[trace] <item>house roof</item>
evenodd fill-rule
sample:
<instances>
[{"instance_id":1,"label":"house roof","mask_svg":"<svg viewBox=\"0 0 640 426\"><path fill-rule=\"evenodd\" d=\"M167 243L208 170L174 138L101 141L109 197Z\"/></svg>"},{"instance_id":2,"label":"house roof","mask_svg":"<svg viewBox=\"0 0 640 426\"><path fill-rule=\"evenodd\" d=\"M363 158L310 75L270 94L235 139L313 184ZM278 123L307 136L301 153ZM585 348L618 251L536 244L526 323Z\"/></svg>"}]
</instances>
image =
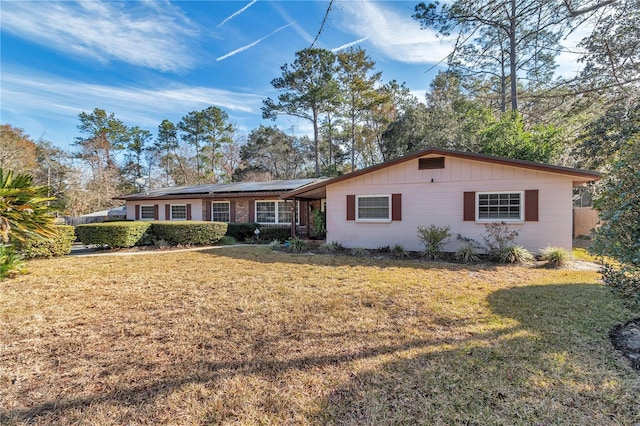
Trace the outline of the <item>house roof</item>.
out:
<instances>
[{"instance_id":1,"label":"house roof","mask_svg":"<svg viewBox=\"0 0 640 426\"><path fill-rule=\"evenodd\" d=\"M126 215L126 206L121 206L115 208L104 210L89 213L81 216L82 217L102 217L119 216Z\"/></svg>"},{"instance_id":2,"label":"house roof","mask_svg":"<svg viewBox=\"0 0 640 426\"><path fill-rule=\"evenodd\" d=\"M129 200L162 199L171 198L194 198L224 196L261 195L279 195L285 192L292 191L315 182L319 179L297 179L295 180L279 180L260 182L238 182L223 184L205 184L190 186L180 186L149 190L144 192L116 197L114 199Z\"/></svg>"},{"instance_id":3,"label":"house roof","mask_svg":"<svg viewBox=\"0 0 640 426\"><path fill-rule=\"evenodd\" d=\"M305 198L319 198L324 197L326 186L389 167L432 154L459 158L533 170L569 176L574 178L574 185L580 184L601 179L602 174L597 172L573 168L552 165L522 160L491 156L482 154L449 150L438 148L428 148L423 150L360 170L333 178L316 182L300 188L295 189L284 194L281 197L286 199L299 196Z\"/></svg>"}]
</instances>

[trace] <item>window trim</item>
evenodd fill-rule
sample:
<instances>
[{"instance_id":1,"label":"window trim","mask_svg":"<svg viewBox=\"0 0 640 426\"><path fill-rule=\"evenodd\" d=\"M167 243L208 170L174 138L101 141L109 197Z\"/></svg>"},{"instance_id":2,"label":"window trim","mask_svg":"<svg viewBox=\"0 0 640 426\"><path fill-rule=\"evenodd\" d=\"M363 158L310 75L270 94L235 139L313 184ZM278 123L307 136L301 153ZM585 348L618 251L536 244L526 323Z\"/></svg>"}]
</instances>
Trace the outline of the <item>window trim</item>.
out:
<instances>
[{"instance_id":1,"label":"window trim","mask_svg":"<svg viewBox=\"0 0 640 426\"><path fill-rule=\"evenodd\" d=\"M479 223L493 223L497 222L516 223L525 223L525 190L508 190L506 191L475 191L475 221ZM493 194L519 194L520 200L519 218L480 218L479 211L480 213L480 200L479 202L480 195L490 195Z\"/></svg>"},{"instance_id":2,"label":"window trim","mask_svg":"<svg viewBox=\"0 0 640 426\"><path fill-rule=\"evenodd\" d=\"M214 212L213 205L216 204L226 204L227 206L227 210L228 220L222 222L229 223L231 222L231 205L229 201L212 201L211 204L211 218L210 216L211 221L221 222L219 221L214 220Z\"/></svg>"},{"instance_id":3,"label":"window trim","mask_svg":"<svg viewBox=\"0 0 640 426\"><path fill-rule=\"evenodd\" d=\"M285 200L254 200L254 214L255 222L262 225L291 225L291 222L279 222L279 212L278 207L280 202L287 203L289 202ZM263 202L275 203L275 222L258 222L258 203L265 203ZM299 200L296 200L296 210L295 214L296 220L296 225L300 225L300 204Z\"/></svg>"},{"instance_id":4,"label":"window trim","mask_svg":"<svg viewBox=\"0 0 640 426\"><path fill-rule=\"evenodd\" d=\"M139 220L144 221L151 221L156 220L156 214L155 205L139 205ZM143 207L151 207L152 211L151 212L151 218L144 218L142 212Z\"/></svg>"},{"instance_id":5,"label":"window trim","mask_svg":"<svg viewBox=\"0 0 640 426\"><path fill-rule=\"evenodd\" d=\"M170 210L169 208L170 214L170 219L168 220L175 221L185 221L188 219L187 204L170 204ZM185 210L185 217L183 218L174 218L173 215L173 207L175 206L184 206Z\"/></svg>"},{"instance_id":6,"label":"window trim","mask_svg":"<svg viewBox=\"0 0 640 426\"><path fill-rule=\"evenodd\" d=\"M392 194L372 194L370 195L356 195L355 200L355 222L376 223L388 223L392 222ZM359 218L359 202L361 198L378 198L380 197L384 197L388 199L388 211L387 218Z\"/></svg>"}]
</instances>

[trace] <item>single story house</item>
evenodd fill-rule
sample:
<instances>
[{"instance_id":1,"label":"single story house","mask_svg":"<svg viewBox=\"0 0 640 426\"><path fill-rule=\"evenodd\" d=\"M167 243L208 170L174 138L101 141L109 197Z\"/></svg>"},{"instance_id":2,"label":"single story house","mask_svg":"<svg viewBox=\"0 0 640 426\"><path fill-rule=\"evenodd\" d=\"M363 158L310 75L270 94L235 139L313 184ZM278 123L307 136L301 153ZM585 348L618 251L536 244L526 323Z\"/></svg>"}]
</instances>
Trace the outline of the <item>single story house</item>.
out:
<instances>
[{"instance_id":1,"label":"single story house","mask_svg":"<svg viewBox=\"0 0 640 426\"><path fill-rule=\"evenodd\" d=\"M400 244L407 250L422 250L423 246L417 236L417 226L450 226L453 237L445 247L446 251L455 251L461 243L454 238L458 234L481 241L487 223L502 221L520 231L518 243L535 252L547 246L556 246L570 249L572 245L572 205L573 187L597 180L602 176L597 172L451 150L431 148L331 179L305 179L286 181L238 183L169 188L120 197L127 202L127 218L138 220L210 220L236 222L257 222L265 225L291 226L293 234L307 235L312 209L322 209L326 214L327 241L339 243L348 248L375 248ZM295 216L296 227L290 225Z\"/></svg>"},{"instance_id":2,"label":"single story house","mask_svg":"<svg viewBox=\"0 0 640 426\"><path fill-rule=\"evenodd\" d=\"M222 184L207 184L156 189L115 198L126 201L127 220L198 220L228 222L255 222L267 226L291 226L293 214L292 208L293 202L280 198L283 194L322 180L318 179L299 179L295 180L278 180L263 182L241 182ZM298 233L307 233L310 209L306 200L298 200L295 204L297 208L295 212Z\"/></svg>"},{"instance_id":3,"label":"single story house","mask_svg":"<svg viewBox=\"0 0 640 426\"><path fill-rule=\"evenodd\" d=\"M518 243L534 253L548 245L572 249L572 205L573 187L600 179L601 175L596 172L472 153L430 148L345 175L304 186L283 195L284 199L309 201L319 199L326 203L327 230L326 241L337 241L347 248L375 248L400 244L406 249L418 251L425 249L417 235L417 226L450 226L453 236L444 251L456 251L461 244L456 238L457 234L482 242L486 223L502 221L519 230Z\"/></svg>"}]
</instances>

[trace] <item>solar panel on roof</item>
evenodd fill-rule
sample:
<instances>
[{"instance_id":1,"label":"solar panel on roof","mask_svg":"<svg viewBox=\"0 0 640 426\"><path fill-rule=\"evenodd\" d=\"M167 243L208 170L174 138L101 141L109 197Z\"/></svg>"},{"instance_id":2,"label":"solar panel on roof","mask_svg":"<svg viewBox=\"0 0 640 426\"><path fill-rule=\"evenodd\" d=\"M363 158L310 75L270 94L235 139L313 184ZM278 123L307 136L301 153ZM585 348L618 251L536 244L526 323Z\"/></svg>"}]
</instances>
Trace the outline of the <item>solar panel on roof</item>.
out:
<instances>
[{"instance_id":1,"label":"solar panel on roof","mask_svg":"<svg viewBox=\"0 0 640 426\"><path fill-rule=\"evenodd\" d=\"M174 195L187 195L217 193L263 192L268 191L272 192L287 191L299 188L314 182L318 179L297 179L295 180L280 180L260 182L237 182L222 184L204 184L189 186L182 186L156 189L133 195L130 197L158 197Z\"/></svg>"}]
</instances>

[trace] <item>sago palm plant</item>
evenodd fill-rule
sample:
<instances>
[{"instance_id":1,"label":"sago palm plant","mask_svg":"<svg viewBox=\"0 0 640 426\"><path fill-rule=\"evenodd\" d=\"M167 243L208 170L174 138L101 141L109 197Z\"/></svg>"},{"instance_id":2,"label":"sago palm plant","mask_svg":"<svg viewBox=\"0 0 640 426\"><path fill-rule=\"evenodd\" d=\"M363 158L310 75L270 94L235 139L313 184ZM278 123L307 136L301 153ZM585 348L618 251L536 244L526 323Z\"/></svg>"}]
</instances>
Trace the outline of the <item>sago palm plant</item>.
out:
<instances>
[{"instance_id":1,"label":"sago palm plant","mask_svg":"<svg viewBox=\"0 0 640 426\"><path fill-rule=\"evenodd\" d=\"M50 209L47 202L55 199L47 196L47 188L43 186L33 186L31 175L21 174L14 175L12 171L5 171L0 167L0 243L9 243L9 237L18 241L24 241L30 237L49 237L55 234L54 219L50 214Z\"/></svg>"}]
</instances>

